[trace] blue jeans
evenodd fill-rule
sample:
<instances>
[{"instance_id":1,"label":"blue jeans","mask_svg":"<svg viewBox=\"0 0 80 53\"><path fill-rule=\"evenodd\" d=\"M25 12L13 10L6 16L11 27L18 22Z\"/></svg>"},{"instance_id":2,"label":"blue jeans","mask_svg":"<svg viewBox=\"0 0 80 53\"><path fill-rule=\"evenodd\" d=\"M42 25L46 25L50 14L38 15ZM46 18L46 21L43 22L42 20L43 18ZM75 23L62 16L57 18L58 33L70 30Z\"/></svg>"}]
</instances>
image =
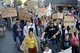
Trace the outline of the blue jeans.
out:
<instances>
[{"instance_id":1,"label":"blue jeans","mask_svg":"<svg viewBox=\"0 0 80 53\"><path fill-rule=\"evenodd\" d=\"M45 39L45 43L47 44L54 45L56 44L56 39L50 39L52 40Z\"/></svg>"},{"instance_id":2,"label":"blue jeans","mask_svg":"<svg viewBox=\"0 0 80 53\"><path fill-rule=\"evenodd\" d=\"M20 38L19 37L15 37L16 39L16 46L19 52L20 48Z\"/></svg>"},{"instance_id":3,"label":"blue jeans","mask_svg":"<svg viewBox=\"0 0 80 53\"><path fill-rule=\"evenodd\" d=\"M57 49L56 39L48 40L46 38L46 42L52 50L52 53L57 53L57 51L58 47Z\"/></svg>"},{"instance_id":4,"label":"blue jeans","mask_svg":"<svg viewBox=\"0 0 80 53\"><path fill-rule=\"evenodd\" d=\"M24 39L24 37L22 36L18 36L20 37L14 37L14 41L16 42L16 46L19 52L20 49L20 46L22 43Z\"/></svg>"},{"instance_id":5,"label":"blue jeans","mask_svg":"<svg viewBox=\"0 0 80 53\"><path fill-rule=\"evenodd\" d=\"M24 36L20 36L19 38L20 42L20 46L21 45L24 39Z\"/></svg>"}]
</instances>

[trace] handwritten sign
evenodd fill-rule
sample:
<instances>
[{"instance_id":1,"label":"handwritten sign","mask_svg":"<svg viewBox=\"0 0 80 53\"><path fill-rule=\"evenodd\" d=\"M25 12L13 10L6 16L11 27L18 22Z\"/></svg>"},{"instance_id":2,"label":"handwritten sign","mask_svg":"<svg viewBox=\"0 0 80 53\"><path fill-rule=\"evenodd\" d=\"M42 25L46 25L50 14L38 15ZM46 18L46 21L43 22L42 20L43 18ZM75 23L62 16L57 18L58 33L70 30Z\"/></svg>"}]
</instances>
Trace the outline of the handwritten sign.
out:
<instances>
[{"instance_id":1,"label":"handwritten sign","mask_svg":"<svg viewBox=\"0 0 80 53\"><path fill-rule=\"evenodd\" d=\"M74 26L75 21L73 16L65 16L64 19L64 26Z\"/></svg>"},{"instance_id":2,"label":"handwritten sign","mask_svg":"<svg viewBox=\"0 0 80 53\"><path fill-rule=\"evenodd\" d=\"M58 18L61 19L63 19L63 13L59 13L58 11L57 15L58 13Z\"/></svg>"},{"instance_id":3,"label":"handwritten sign","mask_svg":"<svg viewBox=\"0 0 80 53\"><path fill-rule=\"evenodd\" d=\"M44 16L46 14L47 10L46 8L39 8L39 14L40 16Z\"/></svg>"},{"instance_id":4,"label":"handwritten sign","mask_svg":"<svg viewBox=\"0 0 80 53\"><path fill-rule=\"evenodd\" d=\"M12 17L17 16L17 13L15 8L8 8L6 9L2 9L1 12L2 18L8 17Z\"/></svg>"},{"instance_id":5,"label":"handwritten sign","mask_svg":"<svg viewBox=\"0 0 80 53\"><path fill-rule=\"evenodd\" d=\"M28 20L26 19L30 18L30 14L27 10L21 9L19 9L19 15L20 19L24 20Z\"/></svg>"},{"instance_id":6,"label":"handwritten sign","mask_svg":"<svg viewBox=\"0 0 80 53\"><path fill-rule=\"evenodd\" d=\"M63 13L58 13L60 12L53 14L53 19L63 19Z\"/></svg>"}]
</instances>

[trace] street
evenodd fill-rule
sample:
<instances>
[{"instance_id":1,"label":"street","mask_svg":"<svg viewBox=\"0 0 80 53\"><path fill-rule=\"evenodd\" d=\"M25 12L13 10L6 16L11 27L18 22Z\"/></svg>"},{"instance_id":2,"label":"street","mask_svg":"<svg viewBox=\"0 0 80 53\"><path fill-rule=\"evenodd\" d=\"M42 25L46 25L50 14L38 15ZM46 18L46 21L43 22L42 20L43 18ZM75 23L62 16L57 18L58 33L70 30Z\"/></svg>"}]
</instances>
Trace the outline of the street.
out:
<instances>
[{"instance_id":1,"label":"street","mask_svg":"<svg viewBox=\"0 0 80 53\"><path fill-rule=\"evenodd\" d=\"M15 45L15 43L13 39L12 32L10 31L6 31L5 33L5 37L1 39L0 37L0 53L18 53L17 49Z\"/></svg>"}]
</instances>

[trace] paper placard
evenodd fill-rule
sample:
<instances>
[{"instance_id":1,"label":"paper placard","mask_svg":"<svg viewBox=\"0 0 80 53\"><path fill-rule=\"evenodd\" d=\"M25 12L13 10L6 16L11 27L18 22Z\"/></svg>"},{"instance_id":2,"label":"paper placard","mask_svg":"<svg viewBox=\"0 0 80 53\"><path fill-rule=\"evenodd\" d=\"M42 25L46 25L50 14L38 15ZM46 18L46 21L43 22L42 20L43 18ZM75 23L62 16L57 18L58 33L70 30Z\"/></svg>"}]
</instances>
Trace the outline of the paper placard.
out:
<instances>
[{"instance_id":1,"label":"paper placard","mask_svg":"<svg viewBox=\"0 0 80 53\"><path fill-rule=\"evenodd\" d=\"M19 10L19 15L20 19L25 20L28 18L30 18L30 13L26 10L22 9L24 10L20 9Z\"/></svg>"},{"instance_id":2,"label":"paper placard","mask_svg":"<svg viewBox=\"0 0 80 53\"><path fill-rule=\"evenodd\" d=\"M63 13L59 13L58 11L57 15L58 13L58 18L61 19L63 19Z\"/></svg>"},{"instance_id":3,"label":"paper placard","mask_svg":"<svg viewBox=\"0 0 80 53\"><path fill-rule=\"evenodd\" d=\"M58 17L57 13L53 14L53 19L57 19Z\"/></svg>"},{"instance_id":4,"label":"paper placard","mask_svg":"<svg viewBox=\"0 0 80 53\"><path fill-rule=\"evenodd\" d=\"M45 8L39 8L39 15L42 17L43 16L47 13L47 9Z\"/></svg>"},{"instance_id":5,"label":"paper placard","mask_svg":"<svg viewBox=\"0 0 80 53\"><path fill-rule=\"evenodd\" d=\"M53 14L53 19L63 19L63 13L58 13L60 12Z\"/></svg>"},{"instance_id":6,"label":"paper placard","mask_svg":"<svg viewBox=\"0 0 80 53\"><path fill-rule=\"evenodd\" d=\"M73 16L65 16L64 19L64 26L74 26L75 21Z\"/></svg>"},{"instance_id":7,"label":"paper placard","mask_svg":"<svg viewBox=\"0 0 80 53\"><path fill-rule=\"evenodd\" d=\"M1 12L2 18L11 17L17 16L17 12L15 8L9 8L5 9L2 9Z\"/></svg>"}]
</instances>

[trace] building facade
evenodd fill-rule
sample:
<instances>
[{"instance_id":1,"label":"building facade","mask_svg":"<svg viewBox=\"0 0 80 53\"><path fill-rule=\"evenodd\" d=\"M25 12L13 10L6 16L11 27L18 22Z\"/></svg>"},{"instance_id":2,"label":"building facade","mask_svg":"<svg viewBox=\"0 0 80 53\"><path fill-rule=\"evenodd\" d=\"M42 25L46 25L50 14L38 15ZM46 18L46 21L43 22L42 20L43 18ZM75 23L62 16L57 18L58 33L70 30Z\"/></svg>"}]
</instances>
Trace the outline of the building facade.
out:
<instances>
[{"instance_id":1,"label":"building facade","mask_svg":"<svg viewBox=\"0 0 80 53\"><path fill-rule=\"evenodd\" d=\"M2 0L5 2L3 3L10 4L11 4L11 0Z\"/></svg>"},{"instance_id":2,"label":"building facade","mask_svg":"<svg viewBox=\"0 0 80 53\"><path fill-rule=\"evenodd\" d=\"M78 0L45 0L45 5L48 5L50 2L52 5L59 6L77 6Z\"/></svg>"},{"instance_id":3,"label":"building facade","mask_svg":"<svg viewBox=\"0 0 80 53\"><path fill-rule=\"evenodd\" d=\"M3 0L0 0L0 9L4 8L3 7Z\"/></svg>"}]
</instances>

